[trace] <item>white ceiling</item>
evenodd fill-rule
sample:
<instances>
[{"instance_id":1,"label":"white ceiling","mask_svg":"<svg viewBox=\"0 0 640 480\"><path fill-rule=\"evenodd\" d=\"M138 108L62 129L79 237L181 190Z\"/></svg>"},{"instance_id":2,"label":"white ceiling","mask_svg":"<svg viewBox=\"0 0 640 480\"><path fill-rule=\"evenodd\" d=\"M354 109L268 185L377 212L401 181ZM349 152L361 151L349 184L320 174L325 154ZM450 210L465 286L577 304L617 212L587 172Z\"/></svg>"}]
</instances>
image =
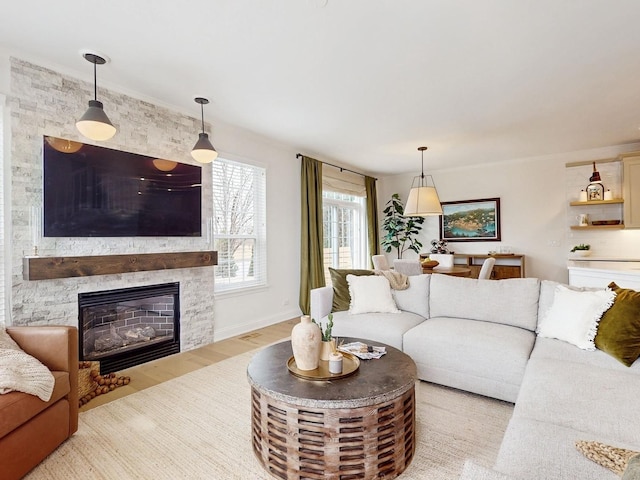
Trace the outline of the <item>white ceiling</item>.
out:
<instances>
[{"instance_id":1,"label":"white ceiling","mask_svg":"<svg viewBox=\"0 0 640 480\"><path fill-rule=\"evenodd\" d=\"M1 8L0 47L16 55L92 81L92 67L77 53L84 48L107 54L112 62L98 69L98 84L152 99L199 117L199 108L192 99L201 94L213 102L204 110L207 121L213 124L213 144L217 119L287 143L318 159L350 165L366 172L379 175L420 171L419 145L429 146L425 156L425 170L503 161L640 141L640 0L109 0L6 0Z\"/></svg>"}]
</instances>

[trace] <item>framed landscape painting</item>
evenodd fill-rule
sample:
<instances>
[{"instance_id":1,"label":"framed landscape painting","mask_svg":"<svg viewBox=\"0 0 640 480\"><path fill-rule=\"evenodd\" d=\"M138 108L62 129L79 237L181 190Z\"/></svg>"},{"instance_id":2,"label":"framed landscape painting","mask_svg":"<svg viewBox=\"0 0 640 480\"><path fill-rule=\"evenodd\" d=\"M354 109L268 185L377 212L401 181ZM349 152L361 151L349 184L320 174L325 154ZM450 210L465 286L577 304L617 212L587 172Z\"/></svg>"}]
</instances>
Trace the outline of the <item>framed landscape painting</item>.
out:
<instances>
[{"instance_id":1,"label":"framed landscape painting","mask_svg":"<svg viewBox=\"0 0 640 480\"><path fill-rule=\"evenodd\" d=\"M501 241L500 224L500 198L494 198L484 199L448 202L442 202L443 213L440 224L440 238L449 242L464 241Z\"/></svg>"}]
</instances>

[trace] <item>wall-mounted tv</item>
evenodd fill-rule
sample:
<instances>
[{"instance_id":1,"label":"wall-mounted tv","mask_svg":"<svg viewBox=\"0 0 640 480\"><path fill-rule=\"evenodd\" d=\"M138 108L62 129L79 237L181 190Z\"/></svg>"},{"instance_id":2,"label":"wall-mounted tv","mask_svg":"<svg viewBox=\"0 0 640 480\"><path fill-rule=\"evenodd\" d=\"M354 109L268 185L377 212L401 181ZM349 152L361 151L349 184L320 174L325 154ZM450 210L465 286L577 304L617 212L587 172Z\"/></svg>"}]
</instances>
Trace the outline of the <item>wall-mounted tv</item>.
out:
<instances>
[{"instance_id":1,"label":"wall-mounted tv","mask_svg":"<svg viewBox=\"0 0 640 480\"><path fill-rule=\"evenodd\" d=\"M56 137L44 136L43 143L44 182L43 233L45 237L116 237L139 236L201 236L201 191L202 171L201 167L81 143Z\"/></svg>"}]
</instances>

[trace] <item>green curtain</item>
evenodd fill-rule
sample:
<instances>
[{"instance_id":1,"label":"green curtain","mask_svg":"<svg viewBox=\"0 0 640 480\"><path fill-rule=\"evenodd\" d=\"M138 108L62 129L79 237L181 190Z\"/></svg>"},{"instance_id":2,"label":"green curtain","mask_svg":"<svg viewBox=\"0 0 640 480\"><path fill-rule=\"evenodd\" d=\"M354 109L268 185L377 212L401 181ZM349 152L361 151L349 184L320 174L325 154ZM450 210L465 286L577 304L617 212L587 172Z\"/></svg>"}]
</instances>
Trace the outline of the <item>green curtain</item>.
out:
<instances>
[{"instance_id":1,"label":"green curtain","mask_svg":"<svg viewBox=\"0 0 640 480\"><path fill-rule=\"evenodd\" d=\"M365 175L365 180L366 196L367 200L366 204L368 231L368 243L370 255L370 263L371 261L371 256L376 255L380 253L379 222L377 199L376 179Z\"/></svg>"},{"instance_id":2,"label":"green curtain","mask_svg":"<svg viewBox=\"0 0 640 480\"><path fill-rule=\"evenodd\" d=\"M304 314L310 314L310 293L311 289L325 286L323 267L323 220L322 197L322 163L310 157L302 156L301 171L301 272L299 305Z\"/></svg>"}]
</instances>

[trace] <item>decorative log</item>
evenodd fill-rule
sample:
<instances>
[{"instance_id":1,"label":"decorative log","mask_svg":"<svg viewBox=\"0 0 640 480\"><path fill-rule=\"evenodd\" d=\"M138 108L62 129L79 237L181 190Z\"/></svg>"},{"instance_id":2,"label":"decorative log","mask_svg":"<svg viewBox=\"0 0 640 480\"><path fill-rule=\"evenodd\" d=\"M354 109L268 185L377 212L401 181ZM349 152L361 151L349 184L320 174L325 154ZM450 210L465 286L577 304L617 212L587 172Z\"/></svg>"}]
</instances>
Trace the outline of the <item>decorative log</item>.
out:
<instances>
[{"instance_id":1,"label":"decorative log","mask_svg":"<svg viewBox=\"0 0 640 480\"><path fill-rule=\"evenodd\" d=\"M41 280L99 275L182 268L204 267L217 265L217 251L203 251L199 252L161 253L140 254L64 257L24 257L23 262L23 279L28 280Z\"/></svg>"},{"instance_id":2,"label":"decorative log","mask_svg":"<svg viewBox=\"0 0 640 480\"><path fill-rule=\"evenodd\" d=\"M105 394L119 387L130 383L130 376L118 376L114 372L106 375L96 375L95 380L100 386L93 392L84 396L79 399L79 407L81 407L97 396L100 395Z\"/></svg>"}]
</instances>

